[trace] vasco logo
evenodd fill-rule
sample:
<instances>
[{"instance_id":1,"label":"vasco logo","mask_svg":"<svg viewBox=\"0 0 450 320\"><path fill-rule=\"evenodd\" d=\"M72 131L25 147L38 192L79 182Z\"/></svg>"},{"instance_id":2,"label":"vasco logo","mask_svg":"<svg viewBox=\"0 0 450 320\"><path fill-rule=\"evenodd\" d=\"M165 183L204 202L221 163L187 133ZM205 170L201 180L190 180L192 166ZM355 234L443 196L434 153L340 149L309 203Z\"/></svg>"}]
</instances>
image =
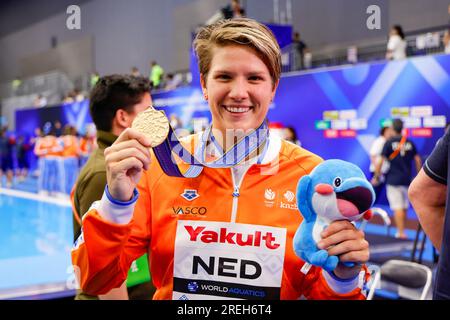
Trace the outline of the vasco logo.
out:
<instances>
[{"instance_id":1,"label":"vasco logo","mask_svg":"<svg viewBox=\"0 0 450 320\"><path fill-rule=\"evenodd\" d=\"M205 207L184 207L186 208L180 207L174 207L172 208L175 215L190 215L188 214L197 215L205 215L207 212L207 208Z\"/></svg>"}]
</instances>

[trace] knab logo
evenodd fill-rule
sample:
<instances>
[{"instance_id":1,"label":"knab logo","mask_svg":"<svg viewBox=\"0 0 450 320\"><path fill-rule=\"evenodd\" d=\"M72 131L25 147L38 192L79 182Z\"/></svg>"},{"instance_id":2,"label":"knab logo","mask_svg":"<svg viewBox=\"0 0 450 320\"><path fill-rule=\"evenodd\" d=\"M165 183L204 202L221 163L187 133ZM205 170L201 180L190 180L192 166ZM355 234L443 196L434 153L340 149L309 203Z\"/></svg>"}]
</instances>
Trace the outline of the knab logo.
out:
<instances>
[{"instance_id":1,"label":"knab logo","mask_svg":"<svg viewBox=\"0 0 450 320\"><path fill-rule=\"evenodd\" d=\"M294 200L295 196L295 194L291 191L288 190L288 192L287 190L285 194L284 192L284 197L288 202L292 202Z\"/></svg>"},{"instance_id":2,"label":"knab logo","mask_svg":"<svg viewBox=\"0 0 450 320\"><path fill-rule=\"evenodd\" d=\"M292 191L288 190L283 194L283 198L280 202L280 208L283 209L298 210L298 207L295 201L295 195ZM283 200L284 198L284 202Z\"/></svg>"}]
</instances>

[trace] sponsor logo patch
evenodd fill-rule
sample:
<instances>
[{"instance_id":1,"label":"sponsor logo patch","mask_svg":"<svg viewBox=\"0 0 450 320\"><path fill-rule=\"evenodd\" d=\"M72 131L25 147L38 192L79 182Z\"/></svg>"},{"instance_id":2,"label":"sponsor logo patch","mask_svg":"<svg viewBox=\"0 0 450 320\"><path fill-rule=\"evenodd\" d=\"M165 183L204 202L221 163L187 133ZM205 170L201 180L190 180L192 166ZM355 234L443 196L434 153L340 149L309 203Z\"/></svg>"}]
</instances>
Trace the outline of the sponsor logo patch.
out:
<instances>
[{"instance_id":1,"label":"sponsor logo patch","mask_svg":"<svg viewBox=\"0 0 450 320\"><path fill-rule=\"evenodd\" d=\"M295 196L293 192L288 190L284 195L284 197L288 202L292 202L294 200Z\"/></svg>"},{"instance_id":2,"label":"sponsor logo patch","mask_svg":"<svg viewBox=\"0 0 450 320\"><path fill-rule=\"evenodd\" d=\"M188 201L192 201L198 198L199 196L197 190L193 189L185 189L183 194L182 192L181 196Z\"/></svg>"},{"instance_id":3,"label":"sponsor logo patch","mask_svg":"<svg viewBox=\"0 0 450 320\"><path fill-rule=\"evenodd\" d=\"M266 200L271 201L275 199L276 195L275 191L274 193L270 188L265 190L265 195L264 195Z\"/></svg>"},{"instance_id":4,"label":"sponsor logo patch","mask_svg":"<svg viewBox=\"0 0 450 320\"><path fill-rule=\"evenodd\" d=\"M207 208L205 207L174 207L172 208L174 215L199 215L203 216L206 215L207 212Z\"/></svg>"},{"instance_id":5,"label":"sponsor logo patch","mask_svg":"<svg viewBox=\"0 0 450 320\"><path fill-rule=\"evenodd\" d=\"M198 286L197 282L193 281L194 282L189 282L187 286L188 290L188 291L193 292L197 292L198 288Z\"/></svg>"}]
</instances>

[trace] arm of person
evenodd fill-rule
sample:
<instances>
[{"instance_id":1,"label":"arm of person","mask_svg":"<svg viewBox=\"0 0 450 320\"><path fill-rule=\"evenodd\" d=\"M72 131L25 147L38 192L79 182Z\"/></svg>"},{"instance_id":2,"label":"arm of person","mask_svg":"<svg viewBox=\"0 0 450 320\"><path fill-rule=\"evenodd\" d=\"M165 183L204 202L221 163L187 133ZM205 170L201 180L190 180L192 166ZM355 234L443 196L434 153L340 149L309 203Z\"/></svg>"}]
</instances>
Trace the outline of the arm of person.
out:
<instances>
[{"instance_id":1,"label":"arm of person","mask_svg":"<svg viewBox=\"0 0 450 320\"><path fill-rule=\"evenodd\" d=\"M109 291L122 285L126 278L132 262L147 252L151 235L147 223L149 219L148 207L143 204L149 201L147 192L139 186L132 200L125 202L114 200L106 189L102 199L94 203L88 213L82 219L82 232L72 250L72 262L78 272L78 282L82 291L91 295L100 295L108 293ZM137 202L142 204L138 207ZM138 193L140 189L139 202ZM147 184L143 180L142 184Z\"/></svg>"},{"instance_id":2,"label":"arm of person","mask_svg":"<svg viewBox=\"0 0 450 320\"><path fill-rule=\"evenodd\" d=\"M447 189L448 161L448 152L450 137L450 132L447 132L437 143L433 151L426 161L422 169L409 187L408 196L419 218L421 224L425 232L437 249L440 249L443 233L445 202L445 198Z\"/></svg>"},{"instance_id":3,"label":"arm of person","mask_svg":"<svg viewBox=\"0 0 450 320\"><path fill-rule=\"evenodd\" d=\"M450 32L447 30L445 33L443 38L443 42L444 46L445 46L449 45L450 41Z\"/></svg>"},{"instance_id":4,"label":"arm of person","mask_svg":"<svg viewBox=\"0 0 450 320\"><path fill-rule=\"evenodd\" d=\"M86 293L95 295L108 293L111 289L121 286L125 280L132 262L147 252L151 236L150 194L147 183L147 174L141 178L143 169L147 169L150 163L149 142L146 138L133 130L126 129L111 147L105 150L105 155L108 184L101 200L94 203L89 211L82 220L82 232L72 250L72 259L81 289Z\"/></svg>"},{"instance_id":5,"label":"arm of person","mask_svg":"<svg viewBox=\"0 0 450 320\"><path fill-rule=\"evenodd\" d=\"M421 158L419 154L417 154L414 156L415 168L416 166L416 171L418 174L421 170L422 166L422 162Z\"/></svg>"},{"instance_id":6,"label":"arm of person","mask_svg":"<svg viewBox=\"0 0 450 320\"><path fill-rule=\"evenodd\" d=\"M379 161L380 162L376 163L375 169L373 177L371 181L372 185L376 185L375 186L379 184L379 179L381 175L381 171L384 161L387 161L385 157L383 156L381 156Z\"/></svg>"},{"instance_id":7,"label":"arm of person","mask_svg":"<svg viewBox=\"0 0 450 320\"><path fill-rule=\"evenodd\" d=\"M102 199L103 194L106 183L106 177L104 172L96 172L82 183L83 184L78 183L76 195L78 196L78 202L79 206L78 213L81 219L88 212L94 202Z\"/></svg>"},{"instance_id":8,"label":"arm of person","mask_svg":"<svg viewBox=\"0 0 450 320\"><path fill-rule=\"evenodd\" d=\"M90 179L87 179L84 184L79 186L79 188L82 188L79 193L79 213L87 213L91 205L96 201L102 198L104 187L106 183L106 177L104 172L98 172L90 177ZM111 291L103 295L99 295L99 300L128 300L129 298L126 284L126 280L119 288L112 289Z\"/></svg>"},{"instance_id":9,"label":"arm of person","mask_svg":"<svg viewBox=\"0 0 450 320\"><path fill-rule=\"evenodd\" d=\"M42 143L40 139L37 139L34 149L34 154L39 157L40 157L46 154L47 152L48 151L43 148L42 147Z\"/></svg>"},{"instance_id":10,"label":"arm of person","mask_svg":"<svg viewBox=\"0 0 450 320\"><path fill-rule=\"evenodd\" d=\"M401 44L402 41L400 37L398 36L391 36L388 41L387 47L387 51L391 53L398 49Z\"/></svg>"},{"instance_id":11,"label":"arm of person","mask_svg":"<svg viewBox=\"0 0 450 320\"><path fill-rule=\"evenodd\" d=\"M387 59L392 59L393 55L393 53L398 47L400 43L400 38L395 36L391 36L388 41L387 47L386 58Z\"/></svg>"},{"instance_id":12,"label":"arm of person","mask_svg":"<svg viewBox=\"0 0 450 320\"><path fill-rule=\"evenodd\" d=\"M314 285L309 285L309 291L307 297L313 299L340 299L363 300L366 298L363 292L370 278L370 275L367 268L364 264L369 260L369 245L364 237L364 233L356 228L351 222L342 220L343 221L335 221L331 224L321 233L322 239L318 244L318 249L327 249L329 255L338 256L340 262L334 271L330 273L320 269L316 278L310 278L310 282L315 281ZM345 262L353 262L354 266L348 267L343 264Z\"/></svg>"},{"instance_id":13,"label":"arm of person","mask_svg":"<svg viewBox=\"0 0 450 320\"><path fill-rule=\"evenodd\" d=\"M102 295L99 295L99 299L102 300L129 300L129 297L126 282L125 280L119 288L115 288L111 290L107 293Z\"/></svg>"},{"instance_id":14,"label":"arm of person","mask_svg":"<svg viewBox=\"0 0 450 320\"><path fill-rule=\"evenodd\" d=\"M446 185L439 183L429 177L422 168L410 186L408 192L408 196L418 216L421 225L435 247L440 250L443 232L443 228L445 215L445 203L447 187Z\"/></svg>"}]
</instances>

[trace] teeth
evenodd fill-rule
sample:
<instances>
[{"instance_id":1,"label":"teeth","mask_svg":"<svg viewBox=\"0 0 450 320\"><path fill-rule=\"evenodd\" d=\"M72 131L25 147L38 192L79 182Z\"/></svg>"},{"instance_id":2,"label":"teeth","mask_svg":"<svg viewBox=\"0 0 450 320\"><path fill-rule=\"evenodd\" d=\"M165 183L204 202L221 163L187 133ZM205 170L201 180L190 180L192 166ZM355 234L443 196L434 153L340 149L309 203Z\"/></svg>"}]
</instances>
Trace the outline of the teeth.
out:
<instances>
[{"instance_id":1,"label":"teeth","mask_svg":"<svg viewBox=\"0 0 450 320\"><path fill-rule=\"evenodd\" d=\"M250 108L248 107L227 107L229 106L225 107L228 112L237 113L244 113L250 110Z\"/></svg>"}]
</instances>

